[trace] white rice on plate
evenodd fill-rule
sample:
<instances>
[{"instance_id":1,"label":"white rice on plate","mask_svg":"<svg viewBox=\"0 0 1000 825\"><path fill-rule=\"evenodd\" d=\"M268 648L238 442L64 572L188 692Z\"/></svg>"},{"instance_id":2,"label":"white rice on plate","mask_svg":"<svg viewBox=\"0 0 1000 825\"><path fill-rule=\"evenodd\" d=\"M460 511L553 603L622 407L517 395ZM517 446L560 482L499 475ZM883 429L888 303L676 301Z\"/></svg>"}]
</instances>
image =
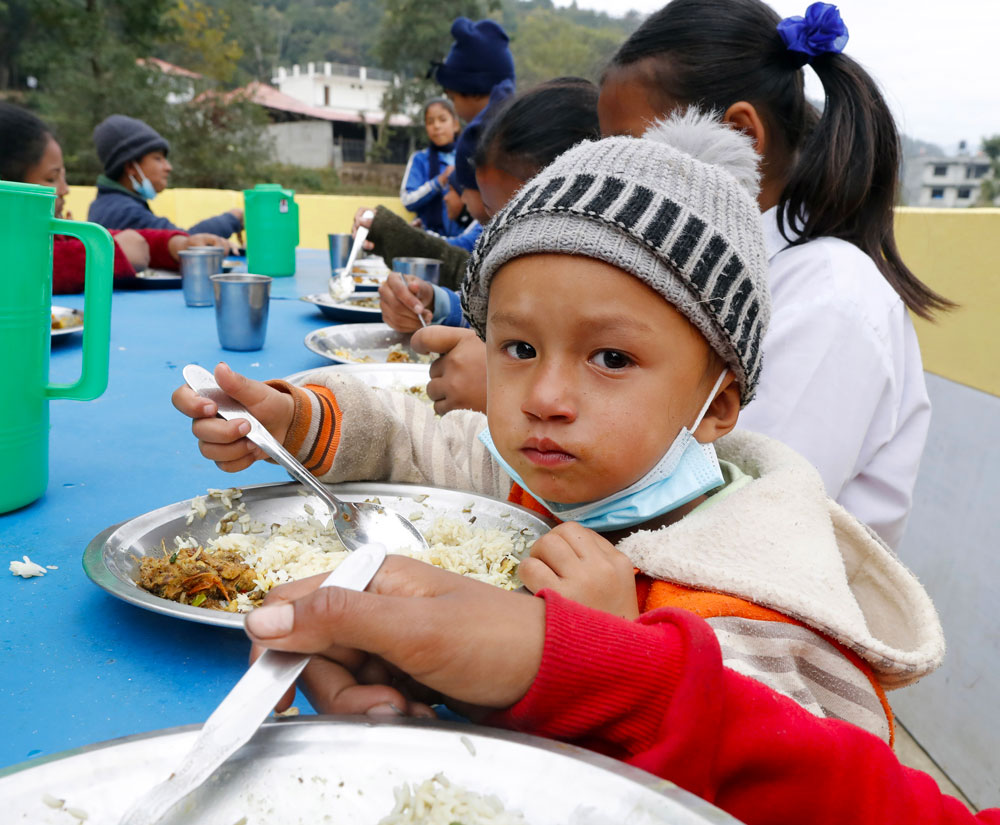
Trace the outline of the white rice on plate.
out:
<instances>
[{"instance_id":1,"label":"white rice on plate","mask_svg":"<svg viewBox=\"0 0 1000 825\"><path fill-rule=\"evenodd\" d=\"M216 499L229 509L215 526L218 537L203 542L189 536L175 538L176 548L194 548L202 546L207 550L232 550L254 569L256 592L265 593L279 584L334 570L349 554L332 525L314 516L312 505L305 505L308 515L268 527L252 519L241 501L242 491L234 488L227 490L210 490L208 495L193 498L188 523L208 515L207 499ZM530 540L513 528L478 527L471 523L475 517L453 518L437 516L423 524L425 514L418 499L408 517L417 523L428 544L428 550L404 554L437 566L504 589L512 590L522 586L516 574L519 560L528 550ZM254 609L250 594L238 594L235 609L241 613Z\"/></svg>"},{"instance_id":2,"label":"white rice on plate","mask_svg":"<svg viewBox=\"0 0 1000 825\"><path fill-rule=\"evenodd\" d=\"M379 821L378 825L479 825L526 825L526 821L520 812L506 812L497 796L477 794L452 783L440 773L418 785L406 783L394 789L395 805L392 811Z\"/></svg>"}]
</instances>

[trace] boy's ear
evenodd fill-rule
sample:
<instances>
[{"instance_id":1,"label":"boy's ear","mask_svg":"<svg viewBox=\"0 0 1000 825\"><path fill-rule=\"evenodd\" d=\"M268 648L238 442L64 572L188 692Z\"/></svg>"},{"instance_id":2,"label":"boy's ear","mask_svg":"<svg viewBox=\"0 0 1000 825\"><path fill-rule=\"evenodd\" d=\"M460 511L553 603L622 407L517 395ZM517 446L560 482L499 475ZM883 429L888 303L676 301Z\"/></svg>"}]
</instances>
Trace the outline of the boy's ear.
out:
<instances>
[{"instance_id":1,"label":"boy's ear","mask_svg":"<svg viewBox=\"0 0 1000 825\"><path fill-rule=\"evenodd\" d=\"M723 116L723 121L753 139L756 151L761 157L765 156L768 145L766 130L763 122L756 108L750 103L746 101L738 101L728 107Z\"/></svg>"},{"instance_id":2,"label":"boy's ear","mask_svg":"<svg viewBox=\"0 0 1000 825\"><path fill-rule=\"evenodd\" d=\"M702 421L694 433L696 440L701 443L711 443L733 430L737 422L740 409L740 388L731 370L724 379L722 387L710 405Z\"/></svg>"}]
</instances>

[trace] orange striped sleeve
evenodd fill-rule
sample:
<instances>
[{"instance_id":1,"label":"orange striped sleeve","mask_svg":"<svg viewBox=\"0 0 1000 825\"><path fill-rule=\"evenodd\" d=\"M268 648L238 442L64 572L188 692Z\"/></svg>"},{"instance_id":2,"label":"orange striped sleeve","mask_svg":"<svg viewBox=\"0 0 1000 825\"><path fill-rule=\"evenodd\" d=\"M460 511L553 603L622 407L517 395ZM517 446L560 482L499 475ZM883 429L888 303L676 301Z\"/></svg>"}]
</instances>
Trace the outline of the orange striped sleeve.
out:
<instances>
[{"instance_id":1,"label":"orange striped sleeve","mask_svg":"<svg viewBox=\"0 0 1000 825\"><path fill-rule=\"evenodd\" d=\"M293 418L284 440L284 445L313 474L321 477L330 471L338 448L341 430L342 412L332 391L321 385L307 385L301 388L279 380L267 382L269 386L292 396L294 407Z\"/></svg>"}]
</instances>

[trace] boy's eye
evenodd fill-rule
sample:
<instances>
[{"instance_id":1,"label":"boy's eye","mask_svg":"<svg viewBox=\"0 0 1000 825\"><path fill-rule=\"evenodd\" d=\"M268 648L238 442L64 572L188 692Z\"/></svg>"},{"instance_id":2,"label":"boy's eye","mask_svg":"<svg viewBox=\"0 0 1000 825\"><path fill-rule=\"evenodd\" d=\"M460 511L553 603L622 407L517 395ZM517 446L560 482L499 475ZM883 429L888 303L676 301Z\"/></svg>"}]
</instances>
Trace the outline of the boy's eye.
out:
<instances>
[{"instance_id":1,"label":"boy's eye","mask_svg":"<svg viewBox=\"0 0 1000 825\"><path fill-rule=\"evenodd\" d=\"M604 350L595 354L593 358L594 362L600 367L605 369L616 370L624 369L633 363L631 358L620 352L612 350Z\"/></svg>"},{"instance_id":2,"label":"boy's eye","mask_svg":"<svg viewBox=\"0 0 1000 825\"><path fill-rule=\"evenodd\" d=\"M520 360L530 359L535 357L536 353L532 346L523 341L519 341L505 345L505 351L511 357Z\"/></svg>"}]
</instances>

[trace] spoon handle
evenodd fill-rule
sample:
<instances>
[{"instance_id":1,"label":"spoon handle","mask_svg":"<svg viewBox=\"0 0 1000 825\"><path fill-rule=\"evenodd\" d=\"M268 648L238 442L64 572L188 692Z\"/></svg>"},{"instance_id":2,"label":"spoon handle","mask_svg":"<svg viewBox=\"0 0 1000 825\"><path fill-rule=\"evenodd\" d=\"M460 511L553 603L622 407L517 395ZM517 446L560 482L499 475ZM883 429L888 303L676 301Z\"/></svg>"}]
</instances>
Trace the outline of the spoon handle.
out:
<instances>
[{"instance_id":1,"label":"spoon handle","mask_svg":"<svg viewBox=\"0 0 1000 825\"><path fill-rule=\"evenodd\" d=\"M213 401L216 405L219 416L227 420L246 419L252 428L246 437L256 444L276 462L287 470L290 475L314 493L327 504L333 514L340 517L353 512L354 507L335 497L242 405L222 390L211 373L199 365L189 364L182 369L184 378L189 387L199 394Z\"/></svg>"}]
</instances>

